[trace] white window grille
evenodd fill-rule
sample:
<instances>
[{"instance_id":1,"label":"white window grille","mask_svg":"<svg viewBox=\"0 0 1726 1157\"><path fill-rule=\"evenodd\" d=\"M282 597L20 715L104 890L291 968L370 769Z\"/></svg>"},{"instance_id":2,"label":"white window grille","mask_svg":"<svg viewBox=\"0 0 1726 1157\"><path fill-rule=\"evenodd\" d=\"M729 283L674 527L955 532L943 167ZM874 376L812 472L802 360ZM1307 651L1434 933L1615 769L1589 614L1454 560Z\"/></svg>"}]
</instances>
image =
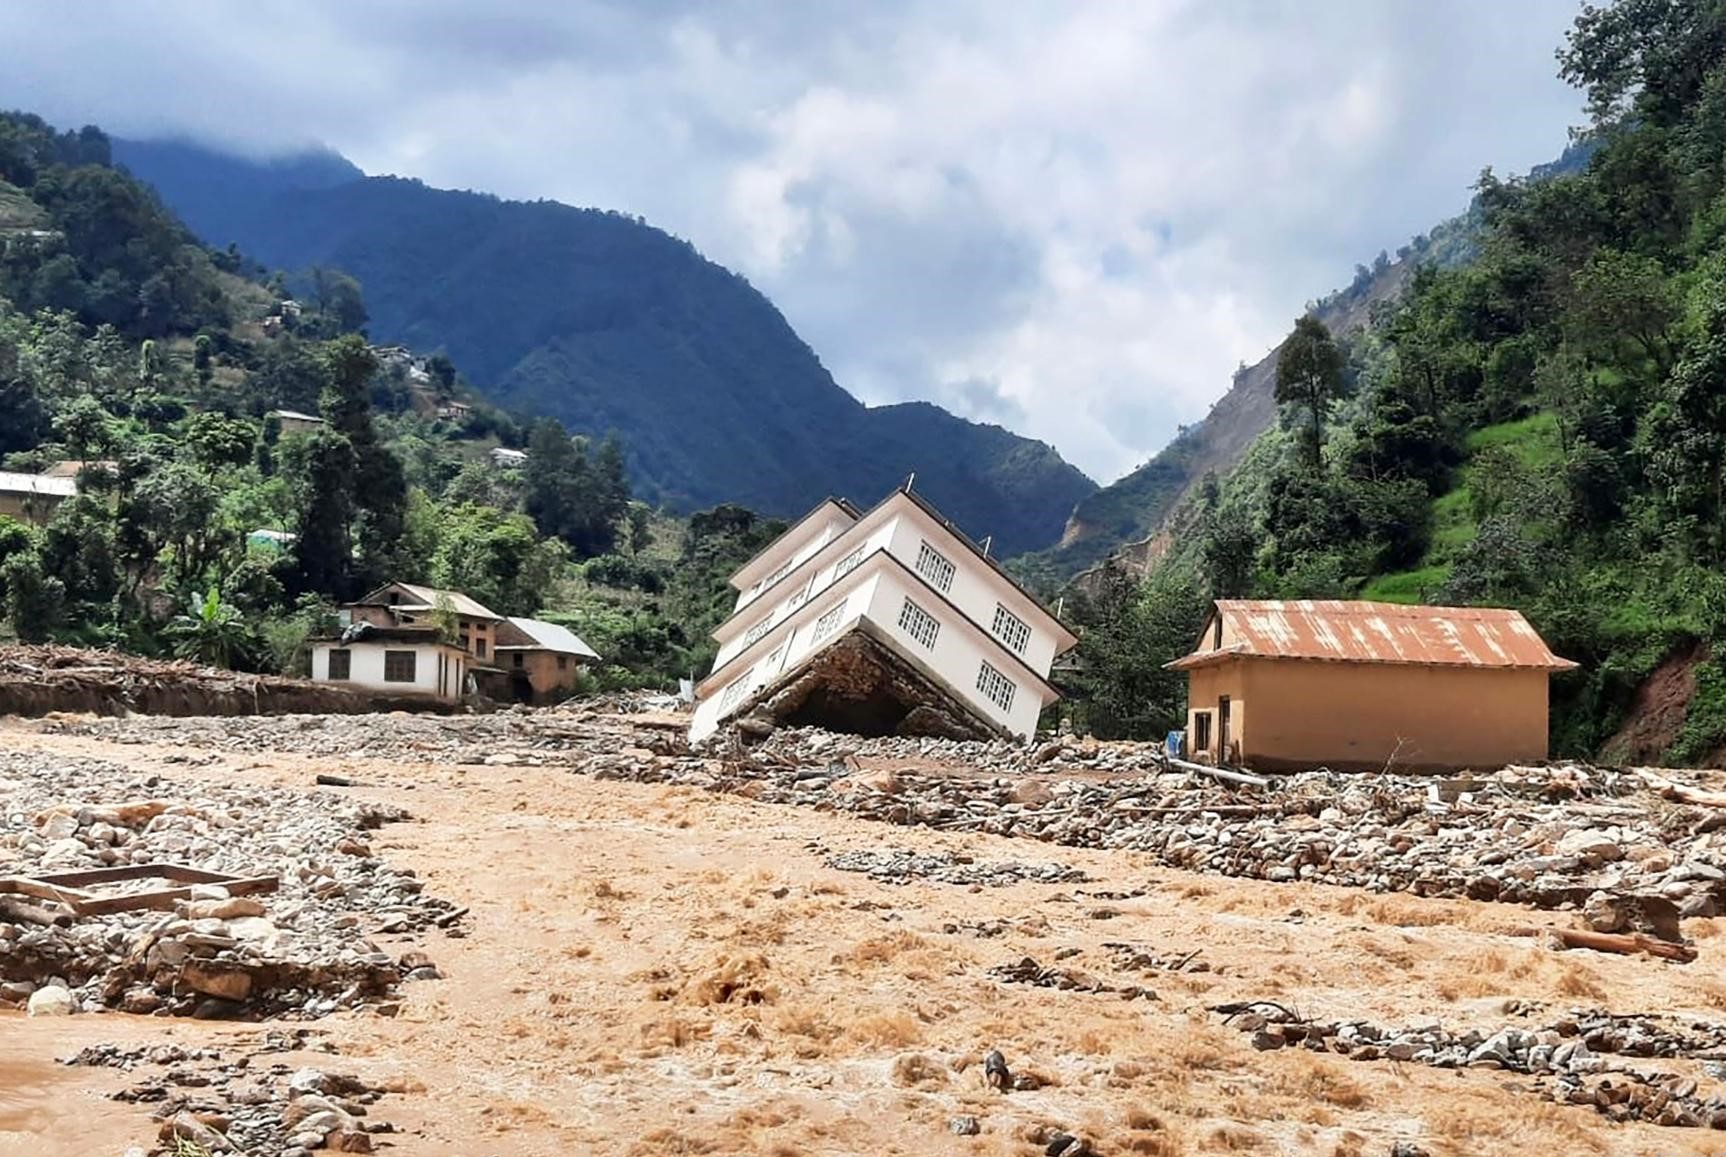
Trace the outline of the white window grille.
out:
<instances>
[{"instance_id":1,"label":"white window grille","mask_svg":"<svg viewBox=\"0 0 1726 1157\"><path fill-rule=\"evenodd\" d=\"M802 605L808 598L813 587L813 575L806 583L788 599L785 605L786 613L790 613Z\"/></svg>"},{"instance_id":2,"label":"white window grille","mask_svg":"<svg viewBox=\"0 0 1726 1157\"><path fill-rule=\"evenodd\" d=\"M1030 636L1029 626L1001 605L997 604L992 627L993 633L1014 651L1023 654L1026 649Z\"/></svg>"},{"instance_id":3,"label":"white window grille","mask_svg":"<svg viewBox=\"0 0 1726 1157\"><path fill-rule=\"evenodd\" d=\"M838 627L844 612L845 604L843 601L821 615L815 622L812 635L812 642L818 642L828 636Z\"/></svg>"},{"instance_id":4,"label":"white window grille","mask_svg":"<svg viewBox=\"0 0 1726 1157\"><path fill-rule=\"evenodd\" d=\"M1010 710L1016 689L1015 684L985 660L981 664L976 685L978 690L1003 710Z\"/></svg>"},{"instance_id":5,"label":"white window grille","mask_svg":"<svg viewBox=\"0 0 1726 1157\"><path fill-rule=\"evenodd\" d=\"M844 576L862 562L866 547L860 546L836 564L834 576L835 581Z\"/></svg>"},{"instance_id":6,"label":"white window grille","mask_svg":"<svg viewBox=\"0 0 1726 1157\"><path fill-rule=\"evenodd\" d=\"M898 622L899 627L924 647L932 649L939 632L940 622L907 597L904 602Z\"/></svg>"},{"instance_id":7,"label":"white window grille","mask_svg":"<svg viewBox=\"0 0 1726 1157\"><path fill-rule=\"evenodd\" d=\"M914 569L937 589L944 593L950 590L955 571L954 564L927 543L922 541Z\"/></svg>"},{"instance_id":8,"label":"white window grille","mask_svg":"<svg viewBox=\"0 0 1726 1157\"><path fill-rule=\"evenodd\" d=\"M787 575L793 567L793 561L788 561L761 581L761 589L768 589Z\"/></svg>"},{"instance_id":9,"label":"white window grille","mask_svg":"<svg viewBox=\"0 0 1726 1157\"><path fill-rule=\"evenodd\" d=\"M719 707L722 712L730 710L741 700L750 688L754 671L753 667L727 686L722 694Z\"/></svg>"},{"instance_id":10,"label":"white window grille","mask_svg":"<svg viewBox=\"0 0 1726 1157\"><path fill-rule=\"evenodd\" d=\"M751 646L762 638L770 629L772 622L772 617L768 616L750 627L744 636L743 643L744 648Z\"/></svg>"},{"instance_id":11,"label":"white window grille","mask_svg":"<svg viewBox=\"0 0 1726 1157\"><path fill-rule=\"evenodd\" d=\"M765 659L764 668L769 679L778 673L785 648L783 644Z\"/></svg>"}]
</instances>

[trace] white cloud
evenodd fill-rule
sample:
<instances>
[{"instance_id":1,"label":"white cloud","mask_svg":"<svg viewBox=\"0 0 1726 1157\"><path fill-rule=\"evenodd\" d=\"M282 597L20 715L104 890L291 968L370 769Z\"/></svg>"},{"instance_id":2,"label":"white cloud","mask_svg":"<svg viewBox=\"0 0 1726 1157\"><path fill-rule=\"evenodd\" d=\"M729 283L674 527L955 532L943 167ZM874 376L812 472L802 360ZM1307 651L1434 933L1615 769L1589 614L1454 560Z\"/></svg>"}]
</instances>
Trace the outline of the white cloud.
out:
<instances>
[{"instance_id":1,"label":"white cloud","mask_svg":"<svg viewBox=\"0 0 1726 1157\"><path fill-rule=\"evenodd\" d=\"M1553 53L1575 8L1571 0L1452 0L1417 5L1364 0L1098 0L1088 4L899 0L877 4L587 0L478 6L442 0L235 6L214 0L148 5L111 0L70 19L51 6L9 5L0 19L0 100L73 124L93 120L124 134L184 132L259 151L322 139L367 167L443 184L637 211L743 272L770 294L844 385L871 402L923 397L1047 440L1102 481L1133 467L1210 406L1240 360L1254 360L1279 339L1304 302L1347 280L1354 264L1461 209L1480 167L1519 170L1557 154L1581 103L1553 78Z\"/></svg>"}]
</instances>

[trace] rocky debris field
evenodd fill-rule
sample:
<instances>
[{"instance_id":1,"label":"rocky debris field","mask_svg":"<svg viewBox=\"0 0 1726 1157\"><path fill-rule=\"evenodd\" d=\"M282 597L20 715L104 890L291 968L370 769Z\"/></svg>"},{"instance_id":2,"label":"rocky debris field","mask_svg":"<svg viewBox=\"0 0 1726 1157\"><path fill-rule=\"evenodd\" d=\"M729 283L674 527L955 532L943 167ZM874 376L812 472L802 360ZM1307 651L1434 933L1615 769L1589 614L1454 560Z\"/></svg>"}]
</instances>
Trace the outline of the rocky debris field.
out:
<instances>
[{"instance_id":1,"label":"rocky debris field","mask_svg":"<svg viewBox=\"0 0 1726 1157\"><path fill-rule=\"evenodd\" d=\"M407 817L399 809L358 804L331 793L165 780L99 761L12 753L0 758L0 878L132 865L170 864L239 877L278 877L277 891L256 895L231 895L218 885L200 885L170 909L73 916L56 905L14 895L0 909L0 1001L41 1015L107 1007L133 1012L221 1019L273 1016L315 1017L368 1002L387 1014L397 984L439 975L426 953L385 949L377 937L443 928L459 934L460 913L446 901L427 895L413 872L390 867L371 851L370 831Z\"/></svg>"},{"instance_id":2,"label":"rocky debris field","mask_svg":"<svg viewBox=\"0 0 1726 1157\"><path fill-rule=\"evenodd\" d=\"M1083 871L1058 864L1029 865L1016 862L977 862L972 858L957 854L925 855L907 851L873 851L857 850L824 855L824 864L837 870L861 872L880 882L901 884L921 880L964 886L1003 887L1029 882L1042 883L1080 883L1089 879ZM811 851L824 852L818 845Z\"/></svg>"},{"instance_id":3,"label":"rocky debris field","mask_svg":"<svg viewBox=\"0 0 1726 1157\"><path fill-rule=\"evenodd\" d=\"M1674 940L1680 919L1726 912L1726 810L1663 800L1635 773L1576 765L1498 769L1462 777L1314 772L1276 777L1264 788L1234 785L1168 766L1154 745L1067 738L1041 746L920 738L863 739L807 729L780 729L748 748L731 741L690 753L678 717L614 713L582 705L551 711L513 710L467 717L392 716L388 724L337 716L287 716L252 720L129 718L51 724L69 734L231 752L266 751L322 756L344 753L400 760L502 766L561 766L582 775L739 793L762 802L821 808L895 824L1028 838L1069 846L1144 851L1170 867L1275 882L1304 882L1585 911L1590 929L1603 932L1640 932Z\"/></svg>"},{"instance_id":4,"label":"rocky debris field","mask_svg":"<svg viewBox=\"0 0 1726 1157\"><path fill-rule=\"evenodd\" d=\"M283 1053L331 1049L302 1029L292 1033L272 1032L248 1047L188 1048L176 1044L123 1046L111 1044L90 1045L62 1061L69 1066L103 1066L124 1071L133 1082L111 1095L114 1100L153 1105L160 1152L172 1155L183 1150L180 1141L211 1154L240 1153L262 1157L307 1157L311 1152L373 1153L374 1138L395 1133L394 1125L371 1116L371 1109L388 1092L408 1091L405 1085L375 1089L357 1077L323 1068L291 1065L280 1059Z\"/></svg>"},{"instance_id":5,"label":"rocky debris field","mask_svg":"<svg viewBox=\"0 0 1726 1157\"><path fill-rule=\"evenodd\" d=\"M1337 1053L1358 1061L1393 1061L1444 1068L1489 1068L1536 1076L1533 1090L1550 1101L1592 1106L1614 1121L1639 1120L1665 1126L1726 1130L1726 1092L1717 1087L1700 1096L1696 1078L1636 1063L1634 1058L1720 1062L1726 1058L1726 1025L1711 1023L1667 1023L1674 1018L1612 1015L1599 1010L1577 1010L1550 1025L1526 1028L1508 1027L1490 1034L1477 1030L1460 1033L1436 1025L1395 1030L1363 1022L1313 1023L1275 1002L1248 1002L1214 1006L1236 1029L1251 1034L1253 1047L1262 1051L1296 1047Z\"/></svg>"}]
</instances>

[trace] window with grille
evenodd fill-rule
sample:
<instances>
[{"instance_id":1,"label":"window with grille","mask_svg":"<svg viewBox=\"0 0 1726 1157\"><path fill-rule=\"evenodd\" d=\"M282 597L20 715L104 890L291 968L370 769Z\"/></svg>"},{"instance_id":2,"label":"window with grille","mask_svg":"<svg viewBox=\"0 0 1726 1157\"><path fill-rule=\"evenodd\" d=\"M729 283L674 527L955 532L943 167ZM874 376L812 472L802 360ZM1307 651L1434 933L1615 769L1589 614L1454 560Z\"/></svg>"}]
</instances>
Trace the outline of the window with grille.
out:
<instances>
[{"instance_id":1,"label":"window with grille","mask_svg":"<svg viewBox=\"0 0 1726 1157\"><path fill-rule=\"evenodd\" d=\"M786 601L785 608L788 614L802 605L808 598L813 586L813 575L809 580L795 593Z\"/></svg>"},{"instance_id":2,"label":"window with grille","mask_svg":"<svg viewBox=\"0 0 1726 1157\"><path fill-rule=\"evenodd\" d=\"M1030 627L1001 605L997 603L992 629L993 633L1015 652L1024 653L1030 637Z\"/></svg>"},{"instance_id":3,"label":"window with grille","mask_svg":"<svg viewBox=\"0 0 1726 1157\"><path fill-rule=\"evenodd\" d=\"M758 641L769 631L772 622L771 615L754 624L746 633L743 640L743 646L746 648Z\"/></svg>"},{"instance_id":4,"label":"window with grille","mask_svg":"<svg viewBox=\"0 0 1726 1157\"><path fill-rule=\"evenodd\" d=\"M792 561L788 561L762 580L761 588L766 589L772 586L786 576L792 568Z\"/></svg>"},{"instance_id":5,"label":"window with grille","mask_svg":"<svg viewBox=\"0 0 1726 1157\"><path fill-rule=\"evenodd\" d=\"M937 589L944 593L950 590L955 571L954 564L923 540L915 565L915 570Z\"/></svg>"},{"instance_id":6,"label":"window with grille","mask_svg":"<svg viewBox=\"0 0 1726 1157\"><path fill-rule=\"evenodd\" d=\"M351 679L351 651L347 649L333 649L329 651L328 670L328 679L334 681L346 681Z\"/></svg>"},{"instance_id":7,"label":"window with grille","mask_svg":"<svg viewBox=\"0 0 1726 1157\"><path fill-rule=\"evenodd\" d=\"M932 649L938 635L940 622L907 597L904 602L898 622L899 627L924 647Z\"/></svg>"},{"instance_id":8,"label":"window with grille","mask_svg":"<svg viewBox=\"0 0 1726 1157\"><path fill-rule=\"evenodd\" d=\"M729 710L737 704L745 695L750 685L754 672L753 667L726 687L721 697L720 706L721 711Z\"/></svg>"},{"instance_id":9,"label":"window with grille","mask_svg":"<svg viewBox=\"0 0 1726 1157\"><path fill-rule=\"evenodd\" d=\"M985 660L981 664L976 685L977 689L1003 710L1010 710L1016 689L1015 684Z\"/></svg>"},{"instance_id":10,"label":"window with grille","mask_svg":"<svg viewBox=\"0 0 1726 1157\"><path fill-rule=\"evenodd\" d=\"M836 566L834 577L836 581L857 567L861 562L864 556L866 548L861 546L843 558Z\"/></svg>"},{"instance_id":11,"label":"window with grille","mask_svg":"<svg viewBox=\"0 0 1726 1157\"><path fill-rule=\"evenodd\" d=\"M845 604L842 602L820 616L815 622L811 641L820 641L836 630L843 615Z\"/></svg>"},{"instance_id":12,"label":"window with grille","mask_svg":"<svg viewBox=\"0 0 1726 1157\"><path fill-rule=\"evenodd\" d=\"M417 652L409 650L386 650L384 654L384 682L409 683L415 682L417 677Z\"/></svg>"},{"instance_id":13,"label":"window with grille","mask_svg":"<svg viewBox=\"0 0 1726 1157\"><path fill-rule=\"evenodd\" d=\"M778 672L784 652L784 646L782 645L767 657L764 666L770 676Z\"/></svg>"}]
</instances>

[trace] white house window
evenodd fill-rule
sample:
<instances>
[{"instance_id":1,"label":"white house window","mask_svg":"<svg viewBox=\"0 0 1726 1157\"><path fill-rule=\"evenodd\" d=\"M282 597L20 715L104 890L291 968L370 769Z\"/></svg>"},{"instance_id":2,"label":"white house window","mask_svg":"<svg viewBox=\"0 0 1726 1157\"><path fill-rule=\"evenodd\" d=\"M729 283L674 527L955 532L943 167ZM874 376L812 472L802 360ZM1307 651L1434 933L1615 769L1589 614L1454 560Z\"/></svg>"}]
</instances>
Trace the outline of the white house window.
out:
<instances>
[{"instance_id":1,"label":"white house window","mask_svg":"<svg viewBox=\"0 0 1726 1157\"><path fill-rule=\"evenodd\" d=\"M865 553L865 547L860 546L842 559L835 567L834 580L841 578L861 563Z\"/></svg>"},{"instance_id":2,"label":"white house window","mask_svg":"<svg viewBox=\"0 0 1726 1157\"><path fill-rule=\"evenodd\" d=\"M788 561L762 580L761 588L765 589L772 586L789 573L794 562Z\"/></svg>"},{"instance_id":3,"label":"white house window","mask_svg":"<svg viewBox=\"0 0 1726 1157\"><path fill-rule=\"evenodd\" d=\"M807 582L786 601L785 608L788 614L802 605L808 598L813 586L813 575Z\"/></svg>"},{"instance_id":4,"label":"white house window","mask_svg":"<svg viewBox=\"0 0 1726 1157\"><path fill-rule=\"evenodd\" d=\"M813 628L812 641L820 641L836 630L844 613L845 604L843 601L821 615L816 621Z\"/></svg>"},{"instance_id":5,"label":"white house window","mask_svg":"<svg viewBox=\"0 0 1726 1157\"><path fill-rule=\"evenodd\" d=\"M1015 684L985 660L981 664L976 686L984 695L1003 710L1010 710L1016 689Z\"/></svg>"},{"instance_id":6,"label":"white house window","mask_svg":"<svg viewBox=\"0 0 1726 1157\"><path fill-rule=\"evenodd\" d=\"M955 571L955 565L927 543L922 541L914 569L937 589L945 593L950 590Z\"/></svg>"},{"instance_id":7,"label":"white house window","mask_svg":"<svg viewBox=\"0 0 1726 1157\"><path fill-rule=\"evenodd\" d=\"M778 672L785 647L781 645L765 659L764 667L770 678Z\"/></svg>"},{"instance_id":8,"label":"white house window","mask_svg":"<svg viewBox=\"0 0 1726 1157\"><path fill-rule=\"evenodd\" d=\"M899 627L924 647L932 649L938 635L940 622L907 597L904 602L898 622Z\"/></svg>"},{"instance_id":9,"label":"white house window","mask_svg":"<svg viewBox=\"0 0 1726 1157\"><path fill-rule=\"evenodd\" d=\"M328 678L332 681L346 681L351 679L351 651L347 649L333 649L329 651L328 666Z\"/></svg>"},{"instance_id":10,"label":"white house window","mask_svg":"<svg viewBox=\"0 0 1726 1157\"><path fill-rule=\"evenodd\" d=\"M992 629L993 633L1014 651L1023 654L1030 638L1030 627L1003 606L997 604Z\"/></svg>"},{"instance_id":11,"label":"white house window","mask_svg":"<svg viewBox=\"0 0 1726 1157\"><path fill-rule=\"evenodd\" d=\"M384 655L384 681L395 683L412 683L416 681L417 661L417 652L410 650L385 650Z\"/></svg>"},{"instance_id":12,"label":"white house window","mask_svg":"<svg viewBox=\"0 0 1726 1157\"><path fill-rule=\"evenodd\" d=\"M769 631L773 618L769 616L764 618L749 628L744 637L742 645L746 648L758 641Z\"/></svg>"},{"instance_id":13,"label":"white house window","mask_svg":"<svg viewBox=\"0 0 1726 1157\"><path fill-rule=\"evenodd\" d=\"M720 701L720 710L723 712L731 709L743 698L750 686L754 672L753 667L725 688Z\"/></svg>"}]
</instances>

